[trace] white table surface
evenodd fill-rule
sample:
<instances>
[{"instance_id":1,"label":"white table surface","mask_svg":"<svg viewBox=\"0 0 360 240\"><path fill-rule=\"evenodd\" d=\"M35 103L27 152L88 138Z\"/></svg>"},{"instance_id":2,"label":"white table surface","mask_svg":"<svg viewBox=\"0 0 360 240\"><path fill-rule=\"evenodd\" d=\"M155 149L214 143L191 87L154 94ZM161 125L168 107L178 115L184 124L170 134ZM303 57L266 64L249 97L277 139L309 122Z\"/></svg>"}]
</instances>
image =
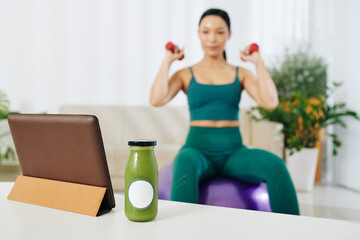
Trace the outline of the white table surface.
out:
<instances>
[{"instance_id":1,"label":"white table surface","mask_svg":"<svg viewBox=\"0 0 360 240\"><path fill-rule=\"evenodd\" d=\"M327 239L347 240L354 239L360 240L360 224L337 220L261 212L229 208L175 202L160 200L158 217L153 221L142 223L130 222L124 214L124 196L115 194L116 206L112 211L99 217L93 217L44 207L7 200L7 196L11 189L13 183L0 182L0 239L80 239L139 239L144 240L153 239L162 240L179 239L183 240L192 239L247 239L284 239L288 240L297 239Z\"/></svg>"}]
</instances>

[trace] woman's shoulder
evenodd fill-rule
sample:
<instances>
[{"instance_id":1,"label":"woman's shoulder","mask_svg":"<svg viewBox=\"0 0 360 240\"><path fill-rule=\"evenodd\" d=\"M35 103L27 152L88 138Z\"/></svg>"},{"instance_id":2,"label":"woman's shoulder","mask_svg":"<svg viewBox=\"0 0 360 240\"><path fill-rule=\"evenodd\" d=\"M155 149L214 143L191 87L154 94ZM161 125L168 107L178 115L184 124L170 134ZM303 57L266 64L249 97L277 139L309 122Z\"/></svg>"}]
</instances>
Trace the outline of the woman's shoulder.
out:
<instances>
[{"instance_id":1,"label":"woman's shoulder","mask_svg":"<svg viewBox=\"0 0 360 240\"><path fill-rule=\"evenodd\" d=\"M231 69L231 71L237 71L238 77L241 70L241 67L240 67L236 65L229 64L229 66Z\"/></svg>"},{"instance_id":2,"label":"woman's shoulder","mask_svg":"<svg viewBox=\"0 0 360 240\"><path fill-rule=\"evenodd\" d=\"M245 76L253 74L251 72L251 71L243 67L239 66L234 66L235 68L237 67L238 69L238 75L239 79L243 79Z\"/></svg>"},{"instance_id":3,"label":"woman's shoulder","mask_svg":"<svg viewBox=\"0 0 360 240\"><path fill-rule=\"evenodd\" d=\"M246 76L251 75L251 72L247 69L243 67L235 65L231 65L231 66L235 71L237 67L237 76L239 79L241 84L243 84L244 80L245 80Z\"/></svg>"},{"instance_id":4,"label":"woman's shoulder","mask_svg":"<svg viewBox=\"0 0 360 240\"><path fill-rule=\"evenodd\" d=\"M248 70L240 66L236 65L229 64L232 69L235 70L236 70L237 67L239 73L240 72L248 71Z\"/></svg>"},{"instance_id":5,"label":"woman's shoulder","mask_svg":"<svg viewBox=\"0 0 360 240\"><path fill-rule=\"evenodd\" d=\"M190 67L186 67L184 68L179 70L174 73L175 76L182 79L186 79L191 78L192 74L191 73Z\"/></svg>"}]
</instances>

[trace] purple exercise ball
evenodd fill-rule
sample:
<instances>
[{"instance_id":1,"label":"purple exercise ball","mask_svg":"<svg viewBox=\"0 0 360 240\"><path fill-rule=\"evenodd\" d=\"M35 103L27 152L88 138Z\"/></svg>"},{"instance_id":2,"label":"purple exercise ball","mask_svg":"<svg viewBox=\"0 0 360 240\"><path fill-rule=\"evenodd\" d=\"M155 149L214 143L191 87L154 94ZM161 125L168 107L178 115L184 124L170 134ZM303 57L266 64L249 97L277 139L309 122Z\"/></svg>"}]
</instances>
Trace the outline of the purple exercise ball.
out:
<instances>
[{"instance_id":1,"label":"purple exercise ball","mask_svg":"<svg viewBox=\"0 0 360 240\"><path fill-rule=\"evenodd\" d=\"M210 178L200 183L199 190L199 203L209 205L229 207L270 212L271 210L266 183L248 183L237 179L229 178ZM170 162L162 168L159 174L158 197L164 200L170 200L173 170L173 162Z\"/></svg>"}]
</instances>

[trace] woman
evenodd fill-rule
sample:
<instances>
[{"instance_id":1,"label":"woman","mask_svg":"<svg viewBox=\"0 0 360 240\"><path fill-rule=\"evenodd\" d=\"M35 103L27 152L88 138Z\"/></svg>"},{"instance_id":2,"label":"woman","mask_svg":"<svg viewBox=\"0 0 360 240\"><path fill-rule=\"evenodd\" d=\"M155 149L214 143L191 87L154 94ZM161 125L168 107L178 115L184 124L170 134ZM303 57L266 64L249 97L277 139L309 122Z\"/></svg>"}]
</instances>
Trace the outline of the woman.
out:
<instances>
[{"instance_id":1,"label":"woman","mask_svg":"<svg viewBox=\"0 0 360 240\"><path fill-rule=\"evenodd\" d=\"M204 53L204 58L192 67L179 70L168 80L168 74L171 63L182 56L183 50L176 46L175 53L166 50L166 55L151 90L150 103L154 106L161 106L167 103L181 90L187 94L191 118L190 127L186 143L181 149L174 161L173 183L171 193L171 200L194 203L198 203L198 195L199 181L215 175L232 177L249 182L260 182L264 180L267 184L271 207L274 212L293 214L299 214L299 210L295 191L291 179L282 159L273 154L263 150L246 148L242 143L238 120L240 99L242 90L246 90L251 97L261 106L267 109L274 109L278 104L277 90L258 51L247 56L248 46L240 55L244 60L252 62L256 66L257 78L248 70L231 65L226 61L225 46L231 35L230 20L227 13L219 9L209 9L201 16L198 33Z\"/></svg>"}]
</instances>

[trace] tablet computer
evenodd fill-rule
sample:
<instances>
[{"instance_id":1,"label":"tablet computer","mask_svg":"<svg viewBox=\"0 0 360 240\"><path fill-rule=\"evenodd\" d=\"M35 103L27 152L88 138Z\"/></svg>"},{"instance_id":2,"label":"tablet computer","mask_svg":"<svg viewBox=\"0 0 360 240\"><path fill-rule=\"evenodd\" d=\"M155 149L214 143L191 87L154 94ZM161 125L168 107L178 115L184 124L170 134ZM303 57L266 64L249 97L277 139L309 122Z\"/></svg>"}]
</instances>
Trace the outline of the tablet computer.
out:
<instances>
[{"instance_id":1,"label":"tablet computer","mask_svg":"<svg viewBox=\"0 0 360 240\"><path fill-rule=\"evenodd\" d=\"M22 172L24 176L41 178L102 187L106 187L106 192L98 214L99 215L109 211L115 207L115 201L106 159L99 123L97 117L93 115L44 114L12 114L8 116L8 120Z\"/></svg>"}]
</instances>

